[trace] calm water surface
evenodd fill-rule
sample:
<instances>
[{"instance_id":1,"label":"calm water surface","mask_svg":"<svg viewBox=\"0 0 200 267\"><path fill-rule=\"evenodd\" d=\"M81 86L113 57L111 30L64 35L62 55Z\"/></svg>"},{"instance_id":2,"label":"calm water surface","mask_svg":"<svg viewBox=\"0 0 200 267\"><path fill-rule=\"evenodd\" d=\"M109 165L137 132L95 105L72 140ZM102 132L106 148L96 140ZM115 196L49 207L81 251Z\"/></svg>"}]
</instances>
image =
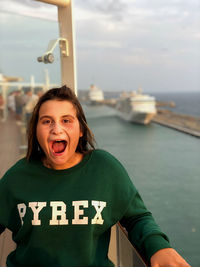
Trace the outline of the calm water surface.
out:
<instances>
[{"instance_id":1,"label":"calm water surface","mask_svg":"<svg viewBox=\"0 0 200 267\"><path fill-rule=\"evenodd\" d=\"M173 130L156 124L152 124L147 126L137 125L123 121L115 116L115 111L107 107L99 106L84 107L89 124L95 135L98 146L110 152L114 155L123 163L135 185L141 194L146 205L152 212L156 220L164 232L169 236L172 246L194 267L200 267L200 196L199 192L200 188L200 139Z\"/></svg>"}]
</instances>

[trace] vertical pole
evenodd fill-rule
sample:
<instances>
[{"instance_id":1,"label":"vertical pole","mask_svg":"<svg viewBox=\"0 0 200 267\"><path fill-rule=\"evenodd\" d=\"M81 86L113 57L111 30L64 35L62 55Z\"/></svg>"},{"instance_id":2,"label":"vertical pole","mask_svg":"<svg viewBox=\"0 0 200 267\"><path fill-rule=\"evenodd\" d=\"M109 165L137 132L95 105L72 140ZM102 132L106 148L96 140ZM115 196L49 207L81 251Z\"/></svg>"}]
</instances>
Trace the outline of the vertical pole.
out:
<instances>
[{"instance_id":1,"label":"vertical pole","mask_svg":"<svg viewBox=\"0 0 200 267\"><path fill-rule=\"evenodd\" d=\"M45 69L45 91L49 90L50 86L50 81L49 76L48 69ZM43 87L43 91L44 93L44 89Z\"/></svg>"},{"instance_id":2,"label":"vertical pole","mask_svg":"<svg viewBox=\"0 0 200 267\"><path fill-rule=\"evenodd\" d=\"M30 78L30 83L31 87L30 85L31 88L30 88L33 94L35 86L35 79L34 75L31 75Z\"/></svg>"},{"instance_id":3,"label":"vertical pole","mask_svg":"<svg viewBox=\"0 0 200 267\"><path fill-rule=\"evenodd\" d=\"M3 111L2 117L2 121L6 121L7 117L7 92L8 86L6 85L2 85L2 95L4 102L3 108L2 113Z\"/></svg>"},{"instance_id":4,"label":"vertical pole","mask_svg":"<svg viewBox=\"0 0 200 267\"><path fill-rule=\"evenodd\" d=\"M66 85L72 89L75 93L77 93L76 82L75 59L74 39L73 24L72 4L72 0L68 2L68 3L65 7L61 6L58 6L58 17L60 36L62 38L66 38L68 41L69 56L62 55L62 51L61 54L61 71L62 85Z\"/></svg>"},{"instance_id":5,"label":"vertical pole","mask_svg":"<svg viewBox=\"0 0 200 267\"><path fill-rule=\"evenodd\" d=\"M118 251L117 238L117 226L115 225L113 226L112 226L111 230L111 234L109 248L108 255L109 259L113 262L116 267L118 267L118 253L117 255Z\"/></svg>"}]
</instances>

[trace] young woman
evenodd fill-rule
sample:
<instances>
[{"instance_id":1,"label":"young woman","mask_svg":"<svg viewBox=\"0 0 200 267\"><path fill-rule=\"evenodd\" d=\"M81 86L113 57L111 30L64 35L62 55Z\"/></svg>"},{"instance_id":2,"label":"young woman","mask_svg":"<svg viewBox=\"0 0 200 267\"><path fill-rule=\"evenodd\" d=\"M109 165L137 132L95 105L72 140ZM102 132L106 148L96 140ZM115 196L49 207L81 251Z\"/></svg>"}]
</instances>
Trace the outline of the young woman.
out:
<instances>
[{"instance_id":1,"label":"young woman","mask_svg":"<svg viewBox=\"0 0 200 267\"><path fill-rule=\"evenodd\" d=\"M185 261L170 245L167 236L163 233L155 222L151 214L146 208L141 198L120 162L109 153L102 150L94 149L94 138L87 124L86 119L79 101L69 88L65 87L51 89L40 98L33 112L28 131L28 149L26 157L18 161L4 176L0 181L0 227L1 233L6 227L13 232L13 239L17 245L16 250L9 255L7 261L7 266L11 266L74 267L98 266L103 267L114 266L107 256L110 236L110 228L119 221L128 231L130 240L133 244L146 258L152 267L164 267L171 266L176 267L189 266Z\"/></svg>"}]
</instances>

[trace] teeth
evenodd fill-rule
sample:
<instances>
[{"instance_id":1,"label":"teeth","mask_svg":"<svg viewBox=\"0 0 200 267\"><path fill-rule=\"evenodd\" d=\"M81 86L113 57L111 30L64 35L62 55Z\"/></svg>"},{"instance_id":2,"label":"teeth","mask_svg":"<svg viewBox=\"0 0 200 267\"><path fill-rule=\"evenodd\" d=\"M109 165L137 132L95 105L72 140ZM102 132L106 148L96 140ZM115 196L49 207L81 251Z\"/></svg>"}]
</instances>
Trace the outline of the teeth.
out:
<instances>
[{"instance_id":1,"label":"teeth","mask_svg":"<svg viewBox=\"0 0 200 267\"><path fill-rule=\"evenodd\" d=\"M64 140L56 140L52 142L62 143L61 142L67 143L66 142L65 140Z\"/></svg>"}]
</instances>

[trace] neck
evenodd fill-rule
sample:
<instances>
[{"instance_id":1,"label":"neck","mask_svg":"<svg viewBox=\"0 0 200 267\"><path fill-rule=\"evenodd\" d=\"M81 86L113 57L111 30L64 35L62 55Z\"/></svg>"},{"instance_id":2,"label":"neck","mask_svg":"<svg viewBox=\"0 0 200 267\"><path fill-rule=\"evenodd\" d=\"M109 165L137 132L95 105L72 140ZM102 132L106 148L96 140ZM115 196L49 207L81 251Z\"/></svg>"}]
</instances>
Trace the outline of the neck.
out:
<instances>
[{"instance_id":1,"label":"neck","mask_svg":"<svg viewBox=\"0 0 200 267\"><path fill-rule=\"evenodd\" d=\"M55 165L50 162L46 157L42 159L42 162L45 167L52 169L58 170L62 170L70 168L76 165L81 162L83 158L83 154L79 153L76 153L75 156L74 160L73 158L73 163L71 162L67 162L66 164L62 165L58 166L60 165Z\"/></svg>"}]
</instances>

